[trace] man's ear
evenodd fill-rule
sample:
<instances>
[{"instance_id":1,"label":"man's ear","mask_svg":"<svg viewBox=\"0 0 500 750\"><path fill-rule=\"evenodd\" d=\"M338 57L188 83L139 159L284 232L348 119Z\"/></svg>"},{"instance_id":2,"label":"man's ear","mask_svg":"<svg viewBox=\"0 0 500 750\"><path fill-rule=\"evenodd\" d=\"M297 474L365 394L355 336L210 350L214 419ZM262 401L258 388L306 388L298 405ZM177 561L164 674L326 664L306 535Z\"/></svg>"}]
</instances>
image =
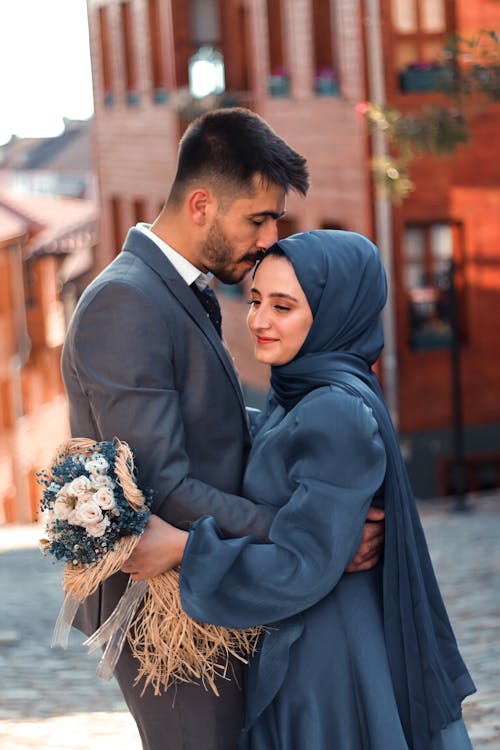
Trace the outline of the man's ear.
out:
<instances>
[{"instance_id":1,"label":"man's ear","mask_svg":"<svg viewBox=\"0 0 500 750\"><path fill-rule=\"evenodd\" d=\"M211 218L211 215L214 209L215 200L211 192L205 188L196 188L188 195L187 202L187 207L190 215L194 223L200 227L206 224L207 220Z\"/></svg>"}]
</instances>

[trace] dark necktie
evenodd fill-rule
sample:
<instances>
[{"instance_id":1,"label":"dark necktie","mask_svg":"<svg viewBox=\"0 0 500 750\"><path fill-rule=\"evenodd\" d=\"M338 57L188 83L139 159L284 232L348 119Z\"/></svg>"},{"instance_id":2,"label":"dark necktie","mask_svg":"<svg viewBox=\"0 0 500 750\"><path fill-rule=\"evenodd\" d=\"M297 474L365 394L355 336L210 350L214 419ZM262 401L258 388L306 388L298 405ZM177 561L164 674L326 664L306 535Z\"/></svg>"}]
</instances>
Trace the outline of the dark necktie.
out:
<instances>
[{"instance_id":1,"label":"dark necktie","mask_svg":"<svg viewBox=\"0 0 500 750\"><path fill-rule=\"evenodd\" d=\"M219 336L222 335L221 331L222 317L219 303L215 294L211 288L207 285L201 290L195 282L191 284L191 288L200 301L207 313Z\"/></svg>"}]
</instances>

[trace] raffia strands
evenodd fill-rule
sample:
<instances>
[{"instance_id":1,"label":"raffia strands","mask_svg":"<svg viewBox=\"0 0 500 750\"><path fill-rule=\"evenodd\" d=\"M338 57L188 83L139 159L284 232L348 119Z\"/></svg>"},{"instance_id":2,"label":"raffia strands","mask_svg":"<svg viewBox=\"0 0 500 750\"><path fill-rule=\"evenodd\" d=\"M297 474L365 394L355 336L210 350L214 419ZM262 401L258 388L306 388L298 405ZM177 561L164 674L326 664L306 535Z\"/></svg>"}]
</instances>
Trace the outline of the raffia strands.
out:
<instances>
[{"instance_id":1,"label":"raffia strands","mask_svg":"<svg viewBox=\"0 0 500 750\"><path fill-rule=\"evenodd\" d=\"M101 583L115 573L119 571L132 552L141 536L127 536L119 540L115 545L115 549L107 552L105 556L97 562L91 564L86 567L67 564L64 569L62 583L62 589L80 601L82 601L96 591Z\"/></svg>"},{"instance_id":2,"label":"raffia strands","mask_svg":"<svg viewBox=\"0 0 500 750\"><path fill-rule=\"evenodd\" d=\"M144 679L143 692L150 684L156 696L176 681L187 682L200 681L218 695L215 679L219 676L226 677L231 655L247 664L247 657L254 654L261 631L260 627L244 629L229 629L219 626L201 623L192 619L182 610L177 571L170 571L152 579L141 610L133 624L129 637L131 648L140 665L135 684Z\"/></svg>"},{"instance_id":3,"label":"raffia strands","mask_svg":"<svg viewBox=\"0 0 500 750\"><path fill-rule=\"evenodd\" d=\"M137 511L145 510L145 500L141 491L134 480L134 466L133 455L128 445L118 441L117 454L115 460L115 472L117 479L123 490L125 498L131 507Z\"/></svg>"},{"instance_id":4,"label":"raffia strands","mask_svg":"<svg viewBox=\"0 0 500 750\"><path fill-rule=\"evenodd\" d=\"M189 617L181 608L178 571L170 571L150 580L148 590L140 610L128 634L128 639L133 653L140 664L135 684L144 679L143 692L149 684L158 696L176 682L200 682L219 695L215 681L217 677L226 677L231 655L245 663L255 652L262 628L230 629L198 622ZM94 592L103 581L121 569L141 537L128 536L122 538L101 560L86 567L67 564L63 576L63 589L81 601ZM137 511L144 510L146 505L144 497L134 478L134 464L132 452L127 444L116 439L117 453L115 461L115 474L127 501ZM52 464L62 461L69 452L90 455L99 449L99 444L90 439L75 438L67 441L59 447Z\"/></svg>"}]
</instances>

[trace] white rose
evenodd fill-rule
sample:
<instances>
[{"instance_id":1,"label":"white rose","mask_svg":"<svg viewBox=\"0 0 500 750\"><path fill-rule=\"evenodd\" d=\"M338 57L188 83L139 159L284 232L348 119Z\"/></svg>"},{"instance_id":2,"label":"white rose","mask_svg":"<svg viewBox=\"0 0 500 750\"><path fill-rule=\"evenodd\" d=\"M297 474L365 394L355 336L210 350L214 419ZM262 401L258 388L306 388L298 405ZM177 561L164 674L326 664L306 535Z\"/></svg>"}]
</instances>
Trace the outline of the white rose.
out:
<instances>
[{"instance_id":1,"label":"white rose","mask_svg":"<svg viewBox=\"0 0 500 750\"><path fill-rule=\"evenodd\" d=\"M57 493L56 499L60 499L59 498L63 499L68 497L70 493L70 490L71 482L67 482L63 486L59 486L59 490Z\"/></svg>"},{"instance_id":2,"label":"white rose","mask_svg":"<svg viewBox=\"0 0 500 750\"><path fill-rule=\"evenodd\" d=\"M86 530L87 534L93 537L99 537L104 534L106 529L110 522L108 517L104 517L101 521L87 525Z\"/></svg>"},{"instance_id":3,"label":"white rose","mask_svg":"<svg viewBox=\"0 0 500 750\"><path fill-rule=\"evenodd\" d=\"M100 454L94 454L91 460L87 461L85 465L85 468L89 473L94 474L106 473L109 468L109 464L107 460Z\"/></svg>"},{"instance_id":4,"label":"white rose","mask_svg":"<svg viewBox=\"0 0 500 750\"><path fill-rule=\"evenodd\" d=\"M70 513L67 520L69 524L81 526L82 524L78 516L76 509L75 509L70 512Z\"/></svg>"},{"instance_id":5,"label":"white rose","mask_svg":"<svg viewBox=\"0 0 500 750\"><path fill-rule=\"evenodd\" d=\"M86 527L91 524L99 522L104 518L100 507L93 501L89 501L78 506L75 510L76 516L79 524Z\"/></svg>"},{"instance_id":6,"label":"white rose","mask_svg":"<svg viewBox=\"0 0 500 750\"><path fill-rule=\"evenodd\" d=\"M97 489L103 487L109 488L110 490L114 489L115 485L114 481L110 477L106 475L98 474L94 474L92 477L92 486Z\"/></svg>"},{"instance_id":7,"label":"white rose","mask_svg":"<svg viewBox=\"0 0 500 750\"><path fill-rule=\"evenodd\" d=\"M105 510L109 510L114 509L116 505L113 493L109 488L105 487L100 487L95 493L93 497L94 501L99 505L101 509Z\"/></svg>"},{"instance_id":8,"label":"white rose","mask_svg":"<svg viewBox=\"0 0 500 750\"><path fill-rule=\"evenodd\" d=\"M67 493L76 496L80 495L90 490L91 484L89 478L83 475L81 475L72 480L67 489Z\"/></svg>"},{"instance_id":9,"label":"white rose","mask_svg":"<svg viewBox=\"0 0 500 750\"><path fill-rule=\"evenodd\" d=\"M56 500L53 507L53 512L56 519L61 520L68 520L69 516L73 509L72 505L68 504L65 500L61 498Z\"/></svg>"},{"instance_id":10,"label":"white rose","mask_svg":"<svg viewBox=\"0 0 500 750\"><path fill-rule=\"evenodd\" d=\"M75 507L77 508L82 505L92 501L94 500L94 493L90 491L88 491L78 496L76 500Z\"/></svg>"}]
</instances>

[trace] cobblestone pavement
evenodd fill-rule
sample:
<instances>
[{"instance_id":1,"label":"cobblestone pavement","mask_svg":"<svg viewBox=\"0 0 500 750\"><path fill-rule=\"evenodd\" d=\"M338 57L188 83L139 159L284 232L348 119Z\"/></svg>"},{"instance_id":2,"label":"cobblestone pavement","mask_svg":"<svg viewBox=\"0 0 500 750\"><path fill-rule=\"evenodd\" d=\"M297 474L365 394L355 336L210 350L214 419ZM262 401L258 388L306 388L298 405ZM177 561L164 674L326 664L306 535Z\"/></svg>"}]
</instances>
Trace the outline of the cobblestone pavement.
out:
<instances>
[{"instance_id":1,"label":"cobblestone pavement","mask_svg":"<svg viewBox=\"0 0 500 750\"><path fill-rule=\"evenodd\" d=\"M94 677L98 656L88 656L81 645L82 638L77 632L71 635L68 651L50 650L51 633L62 598L59 565L42 558L35 545L40 533L36 526L0 528L0 746L2 750L141 750L135 724L128 713L115 681L105 682ZM455 513L444 503L421 504L422 514L436 570L461 649L478 687L478 693L465 702L464 713L475 750L500 750L500 543L500 495L469 500L474 510L469 513Z\"/></svg>"}]
</instances>

